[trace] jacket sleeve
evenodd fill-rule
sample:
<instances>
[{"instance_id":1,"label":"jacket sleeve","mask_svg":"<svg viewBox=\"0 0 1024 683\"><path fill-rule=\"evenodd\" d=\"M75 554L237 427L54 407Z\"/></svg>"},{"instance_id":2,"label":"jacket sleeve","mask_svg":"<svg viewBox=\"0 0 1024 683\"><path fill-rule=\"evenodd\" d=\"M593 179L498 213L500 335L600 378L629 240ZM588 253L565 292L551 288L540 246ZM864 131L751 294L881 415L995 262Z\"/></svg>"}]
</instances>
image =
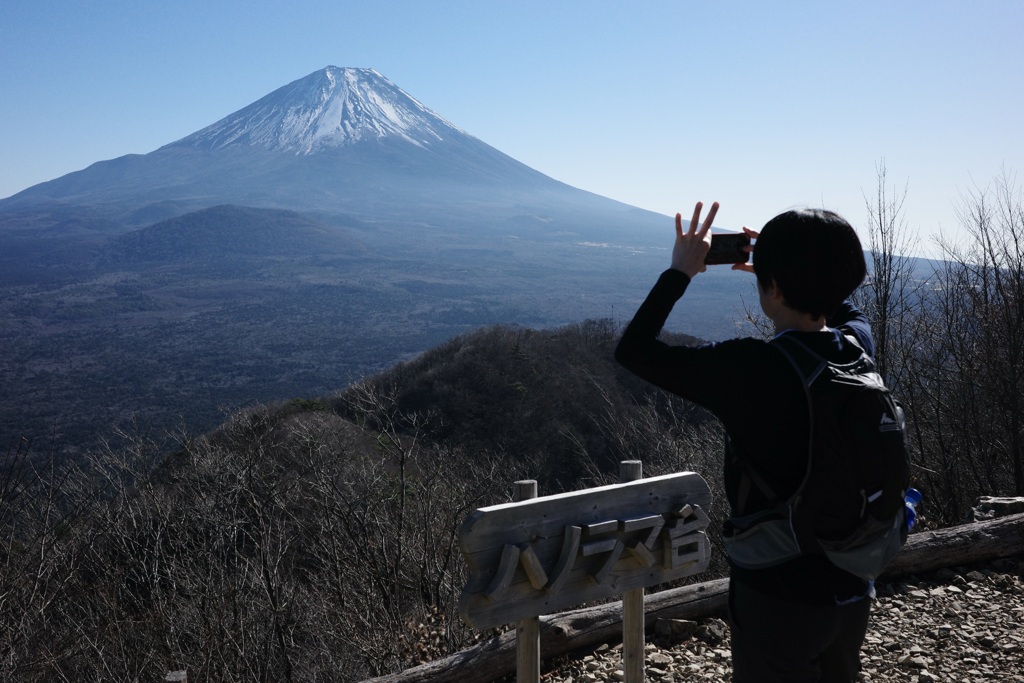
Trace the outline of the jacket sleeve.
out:
<instances>
[{"instance_id":1,"label":"jacket sleeve","mask_svg":"<svg viewBox=\"0 0 1024 683\"><path fill-rule=\"evenodd\" d=\"M855 306L851 300L847 299L840 306L826 321L828 326L835 329L839 329L845 333L853 336L872 359L875 357L875 350L869 321L866 315Z\"/></svg>"},{"instance_id":2,"label":"jacket sleeve","mask_svg":"<svg viewBox=\"0 0 1024 683\"><path fill-rule=\"evenodd\" d=\"M624 332L615 351L615 360L636 375L662 388L672 389L664 384L665 369L672 351L670 346L660 341L658 337L674 305L687 289L691 278L677 270L669 269L662 274Z\"/></svg>"}]
</instances>

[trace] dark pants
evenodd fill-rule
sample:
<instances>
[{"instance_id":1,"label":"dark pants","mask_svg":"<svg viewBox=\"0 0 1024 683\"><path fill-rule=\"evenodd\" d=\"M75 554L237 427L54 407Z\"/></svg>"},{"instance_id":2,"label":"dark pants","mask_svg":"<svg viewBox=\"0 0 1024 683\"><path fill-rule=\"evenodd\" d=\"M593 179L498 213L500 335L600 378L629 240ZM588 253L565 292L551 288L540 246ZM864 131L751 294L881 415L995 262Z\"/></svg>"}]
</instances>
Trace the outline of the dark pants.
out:
<instances>
[{"instance_id":1,"label":"dark pants","mask_svg":"<svg viewBox=\"0 0 1024 683\"><path fill-rule=\"evenodd\" d=\"M734 683L854 683L860 670L859 652L866 632L871 602L868 597L846 605L805 605L776 599L769 595L752 590L741 582L731 581L729 597Z\"/></svg>"}]
</instances>

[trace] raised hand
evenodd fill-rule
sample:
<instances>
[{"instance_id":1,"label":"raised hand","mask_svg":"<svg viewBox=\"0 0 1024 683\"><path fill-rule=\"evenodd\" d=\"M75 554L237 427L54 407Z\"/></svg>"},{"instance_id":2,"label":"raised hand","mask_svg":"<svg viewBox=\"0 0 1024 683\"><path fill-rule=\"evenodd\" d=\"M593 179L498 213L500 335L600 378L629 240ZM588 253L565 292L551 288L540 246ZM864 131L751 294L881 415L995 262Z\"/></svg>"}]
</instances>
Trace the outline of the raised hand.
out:
<instances>
[{"instance_id":1,"label":"raised hand","mask_svg":"<svg viewBox=\"0 0 1024 683\"><path fill-rule=\"evenodd\" d=\"M683 233L681 214L677 213L675 218L676 238L672 255L671 267L688 275L691 279L697 274L706 270L704 259L710 249L711 237L710 229L719 208L718 202L713 203L709 212L702 225L698 228L700 221L700 216L703 206L701 202L697 202L687 232Z\"/></svg>"}]
</instances>

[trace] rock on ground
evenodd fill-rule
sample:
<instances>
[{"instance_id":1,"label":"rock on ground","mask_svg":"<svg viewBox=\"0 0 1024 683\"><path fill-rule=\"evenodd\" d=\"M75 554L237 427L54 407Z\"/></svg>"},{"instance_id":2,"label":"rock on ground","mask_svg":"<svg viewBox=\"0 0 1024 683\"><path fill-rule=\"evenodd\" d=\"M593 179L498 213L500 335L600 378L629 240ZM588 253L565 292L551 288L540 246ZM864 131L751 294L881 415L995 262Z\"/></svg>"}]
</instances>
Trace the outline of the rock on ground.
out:
<instances>
[{"instance_id":1,"label":"rock on ground","mask_svg":"<svg viewBox=\"0 0 1024 683\"><path fill-rule=\"evenodd\" d=\"M871 623L862 649L860 682L957 683L1024 683L1024 556L975 567L957 567L877 585L878 596L872 608ZM728 624L718 617L695 621L660 621L646 644L646 681L660 683L732 680ZM593 652L557 662L542 678L547 683L593 683L624 680L621 664L621 646L602 645Z\"/></svg>"}]
</instances>

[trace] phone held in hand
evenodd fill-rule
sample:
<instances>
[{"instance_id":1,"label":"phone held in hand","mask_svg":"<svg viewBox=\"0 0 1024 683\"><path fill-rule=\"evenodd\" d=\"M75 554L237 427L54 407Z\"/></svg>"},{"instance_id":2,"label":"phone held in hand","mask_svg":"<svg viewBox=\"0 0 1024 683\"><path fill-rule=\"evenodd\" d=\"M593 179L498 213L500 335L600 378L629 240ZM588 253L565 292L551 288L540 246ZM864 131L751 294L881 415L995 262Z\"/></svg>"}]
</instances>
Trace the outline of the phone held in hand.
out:
<instances>
[{"instance_id":1,"label":"phone held in hand","mask_svg":"<svg viewBox=\"0 0 1024 683\"><path fill-rule=\"evenodd\" d=\"M744 233L712 233L711 245L703 263L708 265L746 263L750 254L742 249L750 244L750 237Z\"/></svg>"}]
</instances>

